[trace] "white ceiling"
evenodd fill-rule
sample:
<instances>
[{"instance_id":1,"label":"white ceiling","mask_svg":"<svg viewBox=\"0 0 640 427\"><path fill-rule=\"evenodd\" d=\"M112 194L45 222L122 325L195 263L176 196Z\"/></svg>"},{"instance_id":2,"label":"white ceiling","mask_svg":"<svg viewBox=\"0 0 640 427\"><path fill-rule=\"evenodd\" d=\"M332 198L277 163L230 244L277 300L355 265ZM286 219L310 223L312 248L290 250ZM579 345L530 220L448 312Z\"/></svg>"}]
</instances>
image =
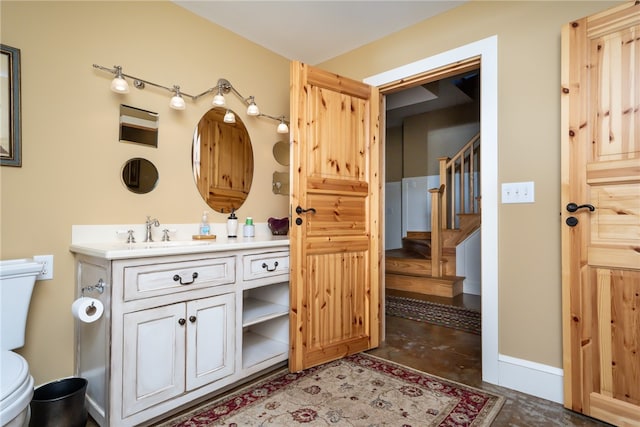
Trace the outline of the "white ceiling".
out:
<instances>
[{"instance_id":1,"label":"white ceiling","mask_svg":"<svg viewBox=\"0 0 640 427\"><path fill-rule=\"evenodd\" d=\"M290 60L297 60L314 65L352 50L463 4L469 0L344 0L340 1L314 0L249 1L245 0L171 0L176 4L208 20L264 47ZM388 127L400 126L405 117L472 101L452 84L452 79L434 83L429 87L419 86L387 96L386 123Z\"/></svg>"},{"instance_id":2,"label":"white ceiling","mask_svg":"<svg viewBox=\"0 0 640 427\"><path fill-rule=\"evenodd\" d=\"M347 52L410 26L460 5L469 0L372 1L358 0L328 1L302 1L298 0L268 1L173 0L176 4L272 51L290 60L297 60L314 65Z\"/></svg>"}]
</instances>

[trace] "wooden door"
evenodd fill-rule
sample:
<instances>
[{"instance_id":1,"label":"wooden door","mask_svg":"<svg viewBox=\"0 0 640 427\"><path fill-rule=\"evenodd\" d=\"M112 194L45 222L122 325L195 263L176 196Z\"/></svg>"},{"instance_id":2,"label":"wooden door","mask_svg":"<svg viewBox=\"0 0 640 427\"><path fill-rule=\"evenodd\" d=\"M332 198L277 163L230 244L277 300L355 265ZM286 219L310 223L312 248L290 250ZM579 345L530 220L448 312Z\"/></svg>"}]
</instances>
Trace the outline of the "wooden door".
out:
<instances>
[{"instance_id":1,"label":"wooden door","mask_svg":"<svg viewBox=\"0 0 640 427\"><path fill-rule=\"evenodd\" d=\"M640 426L640 4L627 3L608 11L567 24L562 31L562 247L564 405L568 408L616 425Z\"/></svg>"},{"instance_id":2,"label":"wooden door","mask_svg":"<svg viewBox=\"0 0 640 427\"><path fill-rule=\"evenodd\" d=\"M380 325L381 242L380 233L381 154L382 149L379 137L379 94L376 88L297 62L291 62L292 189L290 198L292 205L291 245L290 342L289 369L296 371L378 346ZM297 206L310 211L297 213Z\"/></svg>"}]
</instances>

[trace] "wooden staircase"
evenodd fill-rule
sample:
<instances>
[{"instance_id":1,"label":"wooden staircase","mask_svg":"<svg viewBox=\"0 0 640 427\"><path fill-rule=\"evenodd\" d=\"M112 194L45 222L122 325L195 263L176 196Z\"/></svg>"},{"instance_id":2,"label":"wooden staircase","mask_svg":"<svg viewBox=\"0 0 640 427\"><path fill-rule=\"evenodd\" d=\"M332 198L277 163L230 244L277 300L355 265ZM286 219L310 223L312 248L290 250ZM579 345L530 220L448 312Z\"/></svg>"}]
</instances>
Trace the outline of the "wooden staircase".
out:
<instances>
[{"instance_id":1,"label":"wooden staircase","mask_svg":"<svg viewBox=\"0 0 640 427\"><path fill-rule=\"evenodd\" d=\"M480 191L474 177L479 170L480 135L476 134L453 158L440 158L440 188L429 190L431 197L431 231L410 231L403 239L401 249L387 250L385 254L385 288L390 289L451 298L462 293L464 277L456 276L456 247L481 226L480 206Z\"/></svg>"}]
</instances>

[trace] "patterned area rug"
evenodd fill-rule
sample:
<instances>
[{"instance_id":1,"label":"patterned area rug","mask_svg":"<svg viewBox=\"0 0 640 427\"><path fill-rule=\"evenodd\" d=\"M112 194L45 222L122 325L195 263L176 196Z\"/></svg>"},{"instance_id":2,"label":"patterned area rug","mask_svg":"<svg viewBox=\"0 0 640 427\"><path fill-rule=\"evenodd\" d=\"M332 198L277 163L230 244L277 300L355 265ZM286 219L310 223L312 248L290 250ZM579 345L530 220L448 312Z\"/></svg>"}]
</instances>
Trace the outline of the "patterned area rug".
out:
<instances>
[{"instance_id":1,"label":"patterned area rug","mask_svg":"<svg viewBox=\"0 0 640 427\"><path fill-rule=\"evenodd\" d=\"M425 322L447 327L453 328L480 335L481 333L481 316L480 312L465 308L447 305L426 301L402 297L387 295L385 300L386 306L386 314L418 321Z\"/></svg>"},{"instance_id":2,"label":"patterned area rug","mask_svg":"<svg viewBox=\"0 0 640 427\"><path fill-rule=\"evenodd\" d=\"M448 426L489 426L500 410L504 401L504 397L437 377L369 355L361 353L297 373L280 372L246 388L161 425L165 427L248 426L401 426L405 427Z\"/></svg>"}]
</instances>

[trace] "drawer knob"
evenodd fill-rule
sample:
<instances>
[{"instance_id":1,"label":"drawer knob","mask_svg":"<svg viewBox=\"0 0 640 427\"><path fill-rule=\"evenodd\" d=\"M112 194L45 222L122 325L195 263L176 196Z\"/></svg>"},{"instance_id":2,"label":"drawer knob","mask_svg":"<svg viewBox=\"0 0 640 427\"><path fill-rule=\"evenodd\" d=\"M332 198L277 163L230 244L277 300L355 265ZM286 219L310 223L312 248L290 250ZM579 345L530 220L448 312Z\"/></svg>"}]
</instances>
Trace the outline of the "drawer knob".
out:
<instances>
[{"instance_id":1,"label":"drawer knob","mask_svg":"<svg viewBox=\"0 0 640 427\"><path fill-rule=\"evenodd\" d=\"M189 321L192 323L195 323L196 321L196 316L192 315L189 317Z\"/></svg>"},{"instance_id":2,"label":"drawer knob","mask_svg":"<svg viewBox=\"0 0 640 427\"><path fill-rule=\"evenodd\" d=\"M179 325L183 326L184 324L185 326L186 320L184 318L180 318L178 321Z\"/></svg>"},{"instance_id":3,"label":"drawer knob","mask_svg":"<svg viewBox=\"0 0 640 427\"><path fill-rule=\"evenodd\" d=\"M267 263L263 263L262 266L262 268L266 269L268 272L272 272L275 271L278 265L278 261L274 262L274 266L271 270L268 266Z\"/></svg>"},{"instance_id":4,"label":"drawer knob","mask_svg":"<svg viewBox=\"0 0 640 427\"><path fill-rule=\"evenodd\" d=\"M197 271L192 274L192 280L189 282L183 282L181 276L177 274L173 276L173 280L176 281L177 281L182 285L188 285L193 284L198 275Z\"/></svg>"}]
</instances>

